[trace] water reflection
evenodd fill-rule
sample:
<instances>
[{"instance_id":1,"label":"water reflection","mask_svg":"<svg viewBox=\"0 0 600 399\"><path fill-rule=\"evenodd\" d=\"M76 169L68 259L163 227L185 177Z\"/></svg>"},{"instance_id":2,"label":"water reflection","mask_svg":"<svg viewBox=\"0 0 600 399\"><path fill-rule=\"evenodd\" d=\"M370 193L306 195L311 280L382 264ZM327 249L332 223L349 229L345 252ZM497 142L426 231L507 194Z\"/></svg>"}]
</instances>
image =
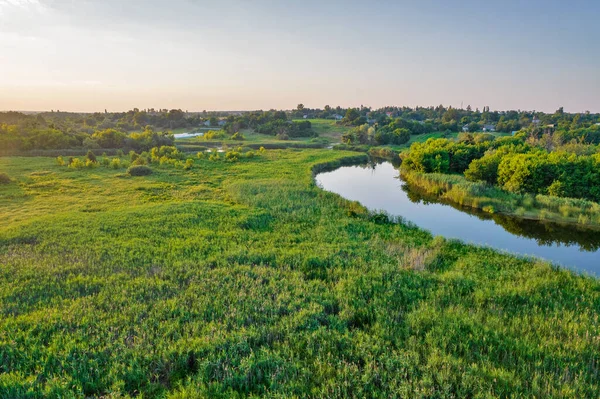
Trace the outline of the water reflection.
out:
<instances>
[{"instance_id":1,"label":"water reflection","mask_svg":"<svg viewBox=\"0 0 600 399\"><path fill-rule=\"evenodd\" d=\"M492 220L497 224L502 226L506 231L519 236L534 239L538 245L547 246L551 246L557 244L562 244L568 246L578 246L581 250L594 252L600 250L600 232L594 231L587 229L581 229L574 225L564 224L548 221L529 220L500 214L490 214L477 209L462 206L439 198L421 191L417 188L410 186L399 177L398 178L403 182L402 189L406 194L408 199L414 203L422 203L426 204L441 203L452 207L458 210L475 216L481 220Z\"/></svg>"},{"instance_id":2,"label":"water reflection","mask_svg":"<svg viewBox=\"0 0 600 399\"><path fill-rule=\"evenodd\" d=\"M562 225L557 223L528 220L497 214L493 215L474 209L439 200L436 196L429 195L406 184L395 167L389 162L379 162L375 161L365 165L340 168L334 171L317 175L317 183L326 190L339 194L347 199L359 201L369 209L385 211L393 215L398 215L435 235L440 235L515 253L543 258L562 265L600 275L600 232L579 229L571 225Z\"/></svg>"}]
</instances>

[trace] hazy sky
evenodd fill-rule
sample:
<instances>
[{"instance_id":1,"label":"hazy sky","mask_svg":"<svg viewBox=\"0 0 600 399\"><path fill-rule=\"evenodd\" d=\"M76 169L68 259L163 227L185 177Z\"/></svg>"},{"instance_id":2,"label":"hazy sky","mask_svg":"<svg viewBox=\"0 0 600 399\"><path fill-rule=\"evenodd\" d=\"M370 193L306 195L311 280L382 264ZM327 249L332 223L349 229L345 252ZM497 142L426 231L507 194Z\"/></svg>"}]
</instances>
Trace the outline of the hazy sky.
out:
<instances>
[{"instance_id":1,"label":"hazy sky","mask_svg":"<svg viewBox=\"0 0 600 399\"><path fill-rule=\"evenodd\" d=\"M0 109L89 111L140 108L181 108L185 110L294 108L299 102L311 107L336 106L443 105L482 107L487 104L494 109L530 109L552 111L563 105L567 111L600 111L600 1L510 0L496 1L476 0L347 1L187 0L0 0Z\"/></svg>"}]
</instances>

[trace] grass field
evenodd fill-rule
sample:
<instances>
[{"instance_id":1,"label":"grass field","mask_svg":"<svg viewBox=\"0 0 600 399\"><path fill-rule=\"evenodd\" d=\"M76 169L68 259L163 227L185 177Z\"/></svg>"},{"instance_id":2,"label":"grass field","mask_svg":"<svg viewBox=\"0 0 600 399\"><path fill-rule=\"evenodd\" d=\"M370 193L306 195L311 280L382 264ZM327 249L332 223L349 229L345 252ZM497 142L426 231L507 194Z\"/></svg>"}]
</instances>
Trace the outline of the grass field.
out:
<instances>
[{"instance_id":1,"label":"grass field","mask_svg":"<svg viewBox=\"0 0 600 399\"><path fill-rule=\"evenodd\" d=\"M312 124L313 131L317 133L319 137L307 137L293 138L289 140L278 140L275 136L257 133L251 129L244 129L240 131L244 135L244 140L233 140L228 137L221 139L207 140L201 137L178 139L176 141L177 146L184 151L193 151L200 147L208 147L226 145L230 147L245 146L257 147L262 145L276 147L322 147L331 144L340 143L341 135L350 128L349 127L337 125L334 120L316 119L309 119ZM181 134L181 131L176 132Z\"/></svg>"},{"instance_id":2,"label":"grass field","mask_svg":"<svg viewBox=\"0 0 600 399\"><path fill-rule=\"evenodd\" d=\"M416 228L394 222L314 186L312 171L331 168L357 153L320 150L276 150L236 162L197 160L191 170L153 165L151 176L131 177L122 171L103 168L74 170L56 165L53 158L0 158L0 169L14 181L0 187L0 398L127 398L222 398L261 397L288 398L396 397L401 398L595 398L600 390L600 281L544 264L434 237Z\"/></svg>"}]
</instances>

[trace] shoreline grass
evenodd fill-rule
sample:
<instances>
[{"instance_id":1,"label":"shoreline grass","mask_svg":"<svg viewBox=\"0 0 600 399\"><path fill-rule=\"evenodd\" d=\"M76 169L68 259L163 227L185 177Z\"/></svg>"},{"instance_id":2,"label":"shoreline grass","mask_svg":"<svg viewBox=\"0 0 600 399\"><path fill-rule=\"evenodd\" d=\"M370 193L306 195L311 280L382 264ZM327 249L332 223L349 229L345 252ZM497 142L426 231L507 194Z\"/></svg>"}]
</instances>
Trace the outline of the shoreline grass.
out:
<instances>
[{"instance_id":1,"label":"shoreline grass","mask_svg":"<svg viewBox=\"0 0 600 399\"><path fill-rule=\"evenodd\" d=\"M581 199L561 198L543 195L521 194L511 193L483 182L471 182L459 175L454 175L430 173L420 173L401 167L401 173L406 182L423 190L428 193L461 206L479 209L491 214L498 213L531 220L551 221L563 224L575 225L589 229L600 230L600 204Z\"/></svg>"}]
</instances>

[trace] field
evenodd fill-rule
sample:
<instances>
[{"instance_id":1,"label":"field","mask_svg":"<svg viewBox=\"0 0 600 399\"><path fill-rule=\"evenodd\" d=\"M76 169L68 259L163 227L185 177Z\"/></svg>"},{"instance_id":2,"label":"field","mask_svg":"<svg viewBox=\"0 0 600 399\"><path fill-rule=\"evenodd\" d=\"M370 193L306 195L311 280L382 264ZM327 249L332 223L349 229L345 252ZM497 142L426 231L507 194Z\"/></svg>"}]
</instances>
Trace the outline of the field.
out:
<instances>
[{"instance_id":1,"label":"field","mask_svg":"<svg viewBox=\"0 0 600 399\"><path fill-rule=\"evenodd\" d=\"M313 131L318 134L318 137L305 137L293 138L289 140L278 140L275 136L258 133L251 129L244 129L239 132L244 136L244 140L234 140L228 137L221 139L215 139L207 140L202 137L176 139L176 146L182 150L189 152L203 150L207 148L224 145L230 147L246 146L257 149L262 146L266 148L280 149L287 148L320 148L332 144L340 143L341 136L349 127L336 125L335 121L322 119L310 119ZM183 131L177 131L178 134Z\"/></svg>"},{"instance_id":2,"label":"field","mask_svg":"<svg viewBox=\"0 0 600 399\"><path fill-rule=\"evenodd\" d=\"M595 398L600 390L600 281L542 263L438 238L317 188L312 173L365 157L352 152L289 149L265 151L255 158L231 162L198 159L191 170L155 165L151 176L132 177L119 170L104 168L74 170L56 164L54 158L0 158L0 168L13 182L0 186L0 398L80 398L86 397L203 398L270 397L281 398L404 397L427 398L503 398L510 397ZM340 133L333 127L318 127L332 137Z\"/></svg>"}]
</instances>

